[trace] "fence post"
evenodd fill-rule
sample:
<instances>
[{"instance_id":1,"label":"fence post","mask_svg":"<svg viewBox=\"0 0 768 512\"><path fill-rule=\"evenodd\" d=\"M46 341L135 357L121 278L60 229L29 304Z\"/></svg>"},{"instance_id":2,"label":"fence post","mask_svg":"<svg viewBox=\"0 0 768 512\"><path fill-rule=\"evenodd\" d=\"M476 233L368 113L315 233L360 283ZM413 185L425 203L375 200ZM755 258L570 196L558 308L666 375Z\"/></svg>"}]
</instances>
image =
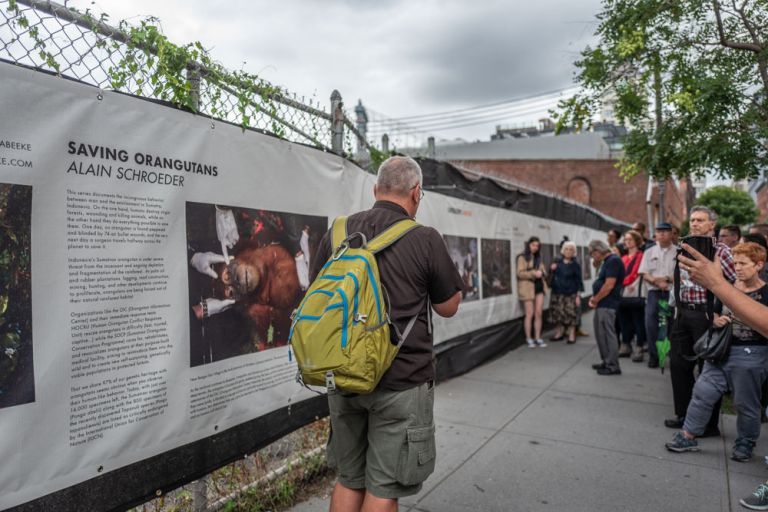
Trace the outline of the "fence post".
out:
<instances>
[{"instance_id":1,"label":"fence post","mask_svg":"<svg viewBox=\"0 0 768 512\"><path fill-rule=\"evenodd\" d=\"M382 151L385 155L389 153L389 137L386 133L382 135Z\"/></svg>"},{"instance_id":2,"label":"fence post","mask_svg":"<svg viewBox=\"0 0 768 512\"><path fill-rule=\"evenodd\" d=\"M430 136L427 141L427 156L430 158L435 159L436 155L435 142L435 138L432 136Z\"/></svg>"},{"instance_id":3,"label":"fence post","mask_svg":"<svg viewBox=\"0 0 768 512\"><path fill-rule=\"evenodd\" d=\"M331 114L332 118L331 123L331 148L333 152L339 155L343 155L344 120L343 105L342 98L338 90L334 90L331 95Z\"/></svg>"},{"instance_id":4,"label":"fence post","mask_svg":"<svg viewBox=\"0 0 768 512\"><path fill-rule=\"evenodd\" d=\"M200 108L200 86L201 76L199 67L196 62L191 62L187 64L187 81L190 86L190 99L195 112L199 112Z\"/></svg>"},{"instance_id":5,"label":"fence post","mask_svg":"<svg viewBox=\"0 0 768 512\"><path fill-rule=\"evenodd\" d=\"M207 489L208 476L207 475L191 483L192 491L192 508L193 512L203 512L208 508Z\"/></svg>"}]
</instances>

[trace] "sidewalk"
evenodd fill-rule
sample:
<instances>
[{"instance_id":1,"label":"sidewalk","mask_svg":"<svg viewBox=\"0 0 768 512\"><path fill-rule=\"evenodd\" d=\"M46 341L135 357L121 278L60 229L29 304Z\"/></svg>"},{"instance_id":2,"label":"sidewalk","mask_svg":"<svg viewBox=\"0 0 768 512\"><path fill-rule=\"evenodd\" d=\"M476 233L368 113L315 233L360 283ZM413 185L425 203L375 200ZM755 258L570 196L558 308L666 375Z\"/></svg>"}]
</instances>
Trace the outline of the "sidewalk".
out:
<instances>
[{"instance_id":1,"label":"sidewalk","mask_svg":"<svg viewBox=\"0 0 768 512\"><path fill-rule=\"evenodd\" d=\"M600 361L593 337L581 338L574 346L559 342L542 349L519 348L464 375L440 384L436 389L435 419L437 427L438 459L436 470L418 495L400 500L400 510L417 512L516 511L693 511L697 512L743 510L738 500L750 494L768 475L762 456L768 453L768 442L759 441L754 459L747 463L732 462L729 457L735 434L735 416L721 416L722 438L700 439L701 453L672 454L663 447L675 431L663 427L663 419L673 415L670 376L622 358L622 376L597 376L590 364ZM295 512L327 511L327 499L314 498L291 509ZM591 315L587 315L584 324L591 333Z\"/></svg>"}]
</instances>

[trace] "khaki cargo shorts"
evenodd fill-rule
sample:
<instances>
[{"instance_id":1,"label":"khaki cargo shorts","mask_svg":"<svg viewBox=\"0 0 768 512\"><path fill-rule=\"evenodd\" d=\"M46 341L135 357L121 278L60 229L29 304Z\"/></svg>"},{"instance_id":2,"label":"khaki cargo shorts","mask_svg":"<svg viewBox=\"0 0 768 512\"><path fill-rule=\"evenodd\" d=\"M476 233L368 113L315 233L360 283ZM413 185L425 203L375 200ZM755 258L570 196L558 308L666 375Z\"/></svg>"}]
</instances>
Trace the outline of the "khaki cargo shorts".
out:
<instances>
[{"instance_id":1,"label":"khaki cargo shorts","mask_svg":"<svg viewBox=\"0 0 768 512\"><path fill-rule=\"evenodd\" d=\"M403 391L377 390L367 395L347 394L340 392L333 392L328 394L331 423L331 432L327 448L328 466L338 469L340 483L349 489L365 489L376 497L393 499L418 493L422 484L434 470L436 453L435 440L435 428L433 419L434 387L431 382Z\"/></svg>"}]
</instances>

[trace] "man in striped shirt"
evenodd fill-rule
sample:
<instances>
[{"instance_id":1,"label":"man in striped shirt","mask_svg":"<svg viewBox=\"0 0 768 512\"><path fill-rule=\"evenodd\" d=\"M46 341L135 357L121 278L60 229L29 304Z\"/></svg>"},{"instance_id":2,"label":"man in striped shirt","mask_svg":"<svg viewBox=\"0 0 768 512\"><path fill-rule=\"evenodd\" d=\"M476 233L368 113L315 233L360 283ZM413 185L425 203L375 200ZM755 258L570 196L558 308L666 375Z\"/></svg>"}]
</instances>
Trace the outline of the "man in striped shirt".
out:
<instances>
[{"instance_id":1,"label":"man in striped shirt","mask_svg":"<svg viewBox=\"0 0 768 512\"><path fill-rule=\"evenodd\" d=\"M674 408L676 417L665 420L665 425L670 428L681 429L690 400L695 380L694 371L698 363L687 358L693 358L693 345L709 328L711 321L707 313L707 289L693 282L687 272L681 269L680 276L680 303L676 305L676 315L670 336L671 347L670 354L670 370L673 389ZM733 259L730 248L725 244L715 241L714 237L717 214L714 210L704 206L694 206L689 213L690 235L713 237L715 249L715 257L719 259L724 276L732 283L736 278ZM714 408L704 436L720 435L718 425L720 406L719 401Z\"/></svg>"}]
</instances>

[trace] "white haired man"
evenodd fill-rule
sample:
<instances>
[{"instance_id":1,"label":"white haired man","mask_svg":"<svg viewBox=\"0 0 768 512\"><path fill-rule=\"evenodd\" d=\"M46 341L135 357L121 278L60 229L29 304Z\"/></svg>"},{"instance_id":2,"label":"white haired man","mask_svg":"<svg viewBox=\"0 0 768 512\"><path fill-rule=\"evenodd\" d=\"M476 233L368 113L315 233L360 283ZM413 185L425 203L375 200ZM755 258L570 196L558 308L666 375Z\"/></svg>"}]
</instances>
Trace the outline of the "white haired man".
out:
<instances>
[{"instance_id":1,"label":"white haired man","mask_svg":"<svg viewBox=\"0 0 768 512\"><path fill-rule=\"evenodd\" d=\"M593 320L595 335L602 361L592 366L599 375L621 375L618 359L618 340L615 327L616 321L616 316L621 297L621 292L625 271L621 258L617 256L605 242L598 240L593 240L588 245L589 255L601 265L598 276L593 283L593 294L589 301L589 307L596 309Z\"/></svg>"},{"instance_id":2,"label":"white haired man","mask_svg":"<svg viewBox=\"0 0 768 512\"><path fill-rule=\"evenodd\" d=\"M328 445L328 462L338 469L338 480L332 493L330 511L335 512L361 511L392 512L398 509L398 498L416 494L434 469L435 453L433 410L435 370L429 309L444 317L454 316L458 308L464 284L439 233L433 228L421 226L408 232L395 243L376 255L382 285L391 301L390 319L402 331L408 321L416 315L416 321L395 359L375 390L368 394L353 394L337 391L328 394L331 423L331 434ZM414 217L422 199L422 174L418 163L411 158L396 156L388 159L380 167L374 191L376 202L371 209L351 215L347 220L347 233L362 233L370 240L400 220ZM328 232L321 241L310 276L314 279L333 252Z\"/></svg>"}]
</instances>

